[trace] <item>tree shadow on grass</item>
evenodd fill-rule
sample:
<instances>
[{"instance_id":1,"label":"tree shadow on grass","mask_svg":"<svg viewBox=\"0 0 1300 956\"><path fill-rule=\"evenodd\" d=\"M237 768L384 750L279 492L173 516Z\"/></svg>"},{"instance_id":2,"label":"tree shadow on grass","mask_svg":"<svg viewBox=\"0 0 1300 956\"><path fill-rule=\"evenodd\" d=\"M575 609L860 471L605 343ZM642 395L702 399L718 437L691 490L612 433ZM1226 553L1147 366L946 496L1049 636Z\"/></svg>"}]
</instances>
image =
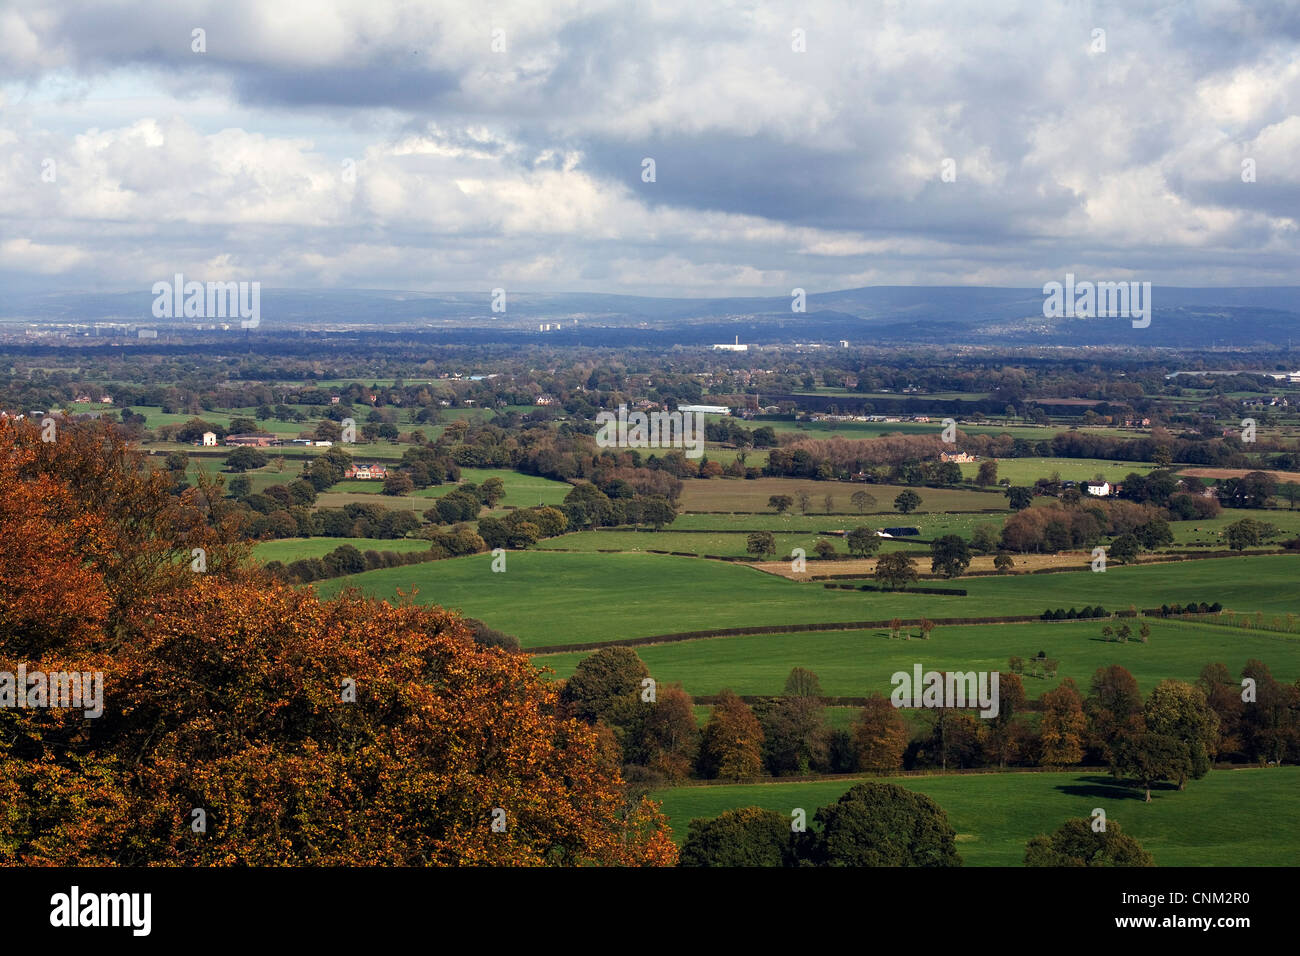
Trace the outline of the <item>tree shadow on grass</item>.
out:
<instances>
[{"instance_id":1,"label":"tree shadow on grass","mask_svg":"<svg viewBox=\"0 0 1300 956\"><path fill-rule=\"evenodd\" d=\"M1103 799L1122 800L1133 799L1145 802L1146 790L1137 786L1129 786L1108 776L1095 775L1077 778L1075 783L1058 785L1055 789L1070 796L1093 799ZM1152 786L1152 792L1165 790L1177 790L1176 785L1171 783L1159 783Z\"/></svg>"}]
</instances>

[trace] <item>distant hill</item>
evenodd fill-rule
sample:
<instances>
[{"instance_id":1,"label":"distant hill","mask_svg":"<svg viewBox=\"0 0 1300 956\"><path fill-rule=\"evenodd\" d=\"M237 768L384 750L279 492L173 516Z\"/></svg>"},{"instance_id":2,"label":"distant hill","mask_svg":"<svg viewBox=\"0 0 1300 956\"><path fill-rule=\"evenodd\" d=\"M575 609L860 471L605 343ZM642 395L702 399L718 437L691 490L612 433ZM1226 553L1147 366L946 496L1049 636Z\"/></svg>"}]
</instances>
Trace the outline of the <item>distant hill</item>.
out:
<instances>
[{"instance_id":1,"label":"distant hill","mask_svg":"<svg viewBox=\"0 0 1300 956\"><path fill-rule=\"evenodd\" d=\"M1151 326L1135 330L1128 319L1044 319L1042 290L988 287L881 286L808 294L805 313L792 313L790 296L739 298L658 298L595 293L509 293L505 314L491 312L489 292L431 293L372 290L262 290L261 313L267 328L419 328L449 332L474 330L471 338L481 341L499 331L506 341L549 325L544 334L552 344L701 345L734 340L758 344L849 341L852 345L923 343L945 344L1118 345L1184 347L1285 345L1300 338L1300 287L1154 288ZM151 311L153 296L145 291L115 294L60 293L7 295L0 299L0 319L7 322L68 323L119 322L154 328L192 328L197 320L154 320Z\"/></svg>"}]
</instances>

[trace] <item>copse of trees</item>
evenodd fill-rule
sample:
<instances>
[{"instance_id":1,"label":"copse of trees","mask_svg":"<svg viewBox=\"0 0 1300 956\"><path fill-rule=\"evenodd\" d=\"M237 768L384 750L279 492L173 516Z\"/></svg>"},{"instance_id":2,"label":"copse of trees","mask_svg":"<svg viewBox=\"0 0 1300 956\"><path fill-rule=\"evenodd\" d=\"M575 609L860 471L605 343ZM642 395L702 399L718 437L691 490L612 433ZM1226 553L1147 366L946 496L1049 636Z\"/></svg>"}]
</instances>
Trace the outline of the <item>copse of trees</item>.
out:
<instances>
[{"instance_id":1,"label":"copse of trees","mask_svg":"<svg viewBox=\"0 0 1300 956\"><path fill-rule=\"evenodd\" d=\"M1151 856L1134 837L1123 832L1118 821L1108 819L1103 821L1103 828L1094 830L1093 821L1088 819L1070 819L1050 835L1042 835L1032 838L1027 845L1024 861L1026 866L1037 867L1149 867L1155 865Z\"/></svg>"},{"instance_id":2,"label":"copse of trees","mask_svg":"<svg viewBox=\"0 0 1300 956\"><path fill-rule=\"evenodd\" d=\"M869 866L949 867L962 865L955 846L955 834L943 810L929 798L889 783L869 782L851 788L834 803L816 810L813 818L817 825L800 831L792 826L792 819L754 806L730 810L711 820L691 820L679 866Z\"/></svg>"}]
</instances>

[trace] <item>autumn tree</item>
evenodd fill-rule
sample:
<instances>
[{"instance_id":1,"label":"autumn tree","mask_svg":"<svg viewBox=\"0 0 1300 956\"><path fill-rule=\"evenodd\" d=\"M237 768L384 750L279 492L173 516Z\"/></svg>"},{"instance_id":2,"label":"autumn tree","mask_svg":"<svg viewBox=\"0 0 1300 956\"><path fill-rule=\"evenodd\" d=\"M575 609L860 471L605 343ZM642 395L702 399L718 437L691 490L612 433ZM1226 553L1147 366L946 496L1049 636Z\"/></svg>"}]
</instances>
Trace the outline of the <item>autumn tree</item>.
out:
<instances>
[{"instance_id":1,"label":"autumn tree","mask_svg":"<svg viewBox=\"0 0 1300 956\"><path fill-rule=\"evenodd\" d=\"M1096 669L1092 677L1089 696L1083 704L1088 723L1088 748L1104 762L1110 762L1111 748L1119 736L1141 730L1143 700L1136 680L1130 672L1119 664Z\"/></svg>"},{"instance_id":2,"label":"autumn tree","mask_svg":"<svg viewBox=\"0 0 1300 956\"><path fill-rule=\"evenodd\" d=\"M752 710L730 690L723 690L714 705L710 718L703 731L697 764L700 775L707 778L719 778L736 780L759 775L762 769L763 732Z\"/></svg>"},{"instance_id":3,"label":"autumn tree","mask_svg":"<svg viewBox=\"0 0 1300 956\"><path fill-rule=\"evenodd\" d=\"M1082 709L1082 700L1072 680L1066 679L1057 688L1042 695L1043 716L1040 725L1040 734L1042 749L1041 763L1046 766L1075 764L1082 761L1087 725Z\"/></svg>"},{"instance_id":4,"label":"autumn tree","mask_svg":"<svg viewBox=\"0 0 1300 956\"><path fill-rule=\"evenodd\" d=\"M223 539L219 494L200 486L174 497L171 482L103 426L66 428L45 448L28 431L0 422L0 621L0 668L103 673L103 715L87 720L80 709L40 708L0 711L0 863L15 865L496 865L671 864L676 856L662 816L650 802L628 799L617 767L595 729L565 715L556 691L524 656L477 645L461 618L434 606L392 605L347 593L326 603L246 569ZM193 829L196 808L205 812L206 831ZM191 558L195 547L205 550L205 565ZM45 596L54 585L60 605Z\"/></svg>"},{"instance_id":5,"label":"autumn tree","mask_svg":"<svg viewBox=\"0 0 1300 956\"><path fill-rule=\"evenodd\" d=\"M909 738L908 726L898 709L880 694L873 694L865 703L852 730L858 769L877 771L901 769Z\"/></svg>"}]
</instances>

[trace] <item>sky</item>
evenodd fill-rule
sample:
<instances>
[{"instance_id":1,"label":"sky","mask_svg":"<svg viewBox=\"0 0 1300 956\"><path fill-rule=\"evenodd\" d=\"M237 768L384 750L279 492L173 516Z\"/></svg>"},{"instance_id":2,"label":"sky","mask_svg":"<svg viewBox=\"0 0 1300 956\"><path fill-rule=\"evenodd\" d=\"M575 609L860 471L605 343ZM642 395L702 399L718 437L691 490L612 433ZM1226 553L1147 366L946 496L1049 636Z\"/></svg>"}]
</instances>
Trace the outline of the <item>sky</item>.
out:
<instances>
[{"instance_id":1,"label":"sky","mask_svg":"<svg viewBox=\"0 0 1300 956\"><path fill-rule=\"evenodd\" d=\"M1065 276L1189 286L1295 284L1300 244L1300 0L1102 3L1085 0L812 2L390 2L386 0L173 0L89 3L0 0L0 291L141 291L180 272L188 279L260 281L267 288L578 291L670 296L783 295L877 285L1038 286Z\"/></svg>"}]
</instances>

